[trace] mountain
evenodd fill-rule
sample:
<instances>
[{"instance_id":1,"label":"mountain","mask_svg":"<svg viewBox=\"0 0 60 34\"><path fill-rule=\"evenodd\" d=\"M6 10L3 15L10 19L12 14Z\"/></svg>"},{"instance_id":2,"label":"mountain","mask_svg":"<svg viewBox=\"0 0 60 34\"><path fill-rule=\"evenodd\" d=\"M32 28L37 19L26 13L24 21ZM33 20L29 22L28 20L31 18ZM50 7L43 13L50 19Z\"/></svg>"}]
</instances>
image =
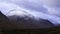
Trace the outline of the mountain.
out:
<instances>
[{"instance_id":1,"label":"mountain","mask_svg":"<svg viewBox=\"0 0 60 34\"><path fill-rule=\"evenodd\" d=\"M10 18L10 21L14 23L11 23L17 27L17 29L35 29L42 28L46 28L53 27L53 25L50 21L40 18L37 19L35 16L30 13L26 11L11 11L11 13L10 11L8 15L7 13L9 20Z\"/></svg>"},{"instance_id":2,"label":"mountain","mask_svg":"<svg viewBox=\"0 0 60 34\"><path fill-rule=\"evenodd\" d=\"M46 34L52 33L50 34L56 33L60 33L60 26L56 27L53 27L52 26L54 25L52 24L51 23L51 22L47 20L39 18L38 20L35 19L33 15L30 15L33 17L30 17L26 15L24 16L26 17L24 17L20 15L18 16L19 15L14 15L10 16L12 15L8 16L8 17L1 13L1 10L0 13L0 34L37 34L38 32L38 34L42 33L43 34L48 33ZM24 18L29 18L27 20ZM47 27L49 27L53 28L49 28ZM13 20L12 21L12 19L13 19ZM10 23L10 21L11 21L11 22ZM8 31L7 32L7 30L8 30Z\"/></svg>"}]
</instances>

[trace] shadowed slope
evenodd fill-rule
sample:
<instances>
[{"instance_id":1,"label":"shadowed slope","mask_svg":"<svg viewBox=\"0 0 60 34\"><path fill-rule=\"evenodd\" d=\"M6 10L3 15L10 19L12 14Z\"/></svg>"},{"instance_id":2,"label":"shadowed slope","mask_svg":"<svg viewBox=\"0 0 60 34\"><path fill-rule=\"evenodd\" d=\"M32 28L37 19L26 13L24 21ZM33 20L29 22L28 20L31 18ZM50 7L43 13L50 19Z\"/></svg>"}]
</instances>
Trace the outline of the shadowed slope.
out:
<instances>
[{"instance_id":1,"label":"shadowed slope","mask_svg":"<svg viewBox=\"0 0 60 34\"><path fill-rule=\"evenodd\" d=\"M14 27L6 16L1 13L1 10L0 13L0 31L3 30L9 30L15 28ZM12 27L13 27L14 28L12 28Z\"/></svg>"}]
</instances>

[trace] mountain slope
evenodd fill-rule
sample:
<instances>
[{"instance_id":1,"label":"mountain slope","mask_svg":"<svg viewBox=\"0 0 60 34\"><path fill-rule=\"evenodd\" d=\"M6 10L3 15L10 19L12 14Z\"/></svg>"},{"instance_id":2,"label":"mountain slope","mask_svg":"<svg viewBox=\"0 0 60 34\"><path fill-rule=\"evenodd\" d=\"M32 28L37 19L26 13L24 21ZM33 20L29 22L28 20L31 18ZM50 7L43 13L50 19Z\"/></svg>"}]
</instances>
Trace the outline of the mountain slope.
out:
<instances>
[{"instance_id":1,"label":"mountain slope","mask_svg":"<svg viewBox=\"0 0 60 34\"><path fill-rule=\"evenodd\" d=\"M17 26L18 30L19 28L22 29L29 29L42 28L48 28L53 26L53 24L49 21L44 19L38 18L37 18L33 15L28 12L24 11L12 11L8 14L8 18L9 18L11 22L14 22L12 24L16 26Z\"/></svg>"}]
</instances>

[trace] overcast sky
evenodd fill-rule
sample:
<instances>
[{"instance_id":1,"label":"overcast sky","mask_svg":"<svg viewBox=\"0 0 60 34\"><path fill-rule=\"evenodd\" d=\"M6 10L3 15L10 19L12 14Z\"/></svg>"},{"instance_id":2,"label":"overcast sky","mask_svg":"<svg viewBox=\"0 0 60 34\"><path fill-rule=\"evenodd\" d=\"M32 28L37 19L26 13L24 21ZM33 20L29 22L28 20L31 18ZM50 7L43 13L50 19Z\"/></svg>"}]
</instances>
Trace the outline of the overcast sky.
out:
<instances>
[{"instance_id":1,"label":"overcast sky","mask_svg":"<svg viewBox=\"0 0 60 34\"><path fill-rule=\"evenodd\" d=\"M54 7L55 6L59 7L60 5L59 4L60 0L0 0L1 2L6 1L4 2L14 3L20 6L21 7L23 7L30 10L40 11L44 12L43 11L45 12L46 10L47 9L43 7L44 4L47 5ZM49 7L48 6L48 8L49 8Z\"/></svg>"}]
</instances>

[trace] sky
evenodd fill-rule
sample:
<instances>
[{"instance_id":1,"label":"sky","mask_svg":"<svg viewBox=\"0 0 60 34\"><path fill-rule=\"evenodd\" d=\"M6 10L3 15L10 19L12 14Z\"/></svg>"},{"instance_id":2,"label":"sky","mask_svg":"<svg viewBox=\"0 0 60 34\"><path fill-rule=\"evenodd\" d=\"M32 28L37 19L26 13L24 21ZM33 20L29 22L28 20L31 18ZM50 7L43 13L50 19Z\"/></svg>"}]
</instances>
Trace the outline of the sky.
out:
<instances>
[{"instance_id":1,"label":"sky","mask_svg":"<svg viewBox=\"0 0 60 34\"><path fill-rule=\"evenodd\" d=\"M4 15L5 15L11 11L12 10L18 10L27 11L31 14L39 17L41 18L50 20L50 21L54 23L52 24L60 24L60 14L59 16L60 12L59 8L60 10L59 6L60 8L59 2L60 0L0 0L0 9ZM33 14L33 13L34 13L35 14Z\"/></svg>"}]
</instances>

